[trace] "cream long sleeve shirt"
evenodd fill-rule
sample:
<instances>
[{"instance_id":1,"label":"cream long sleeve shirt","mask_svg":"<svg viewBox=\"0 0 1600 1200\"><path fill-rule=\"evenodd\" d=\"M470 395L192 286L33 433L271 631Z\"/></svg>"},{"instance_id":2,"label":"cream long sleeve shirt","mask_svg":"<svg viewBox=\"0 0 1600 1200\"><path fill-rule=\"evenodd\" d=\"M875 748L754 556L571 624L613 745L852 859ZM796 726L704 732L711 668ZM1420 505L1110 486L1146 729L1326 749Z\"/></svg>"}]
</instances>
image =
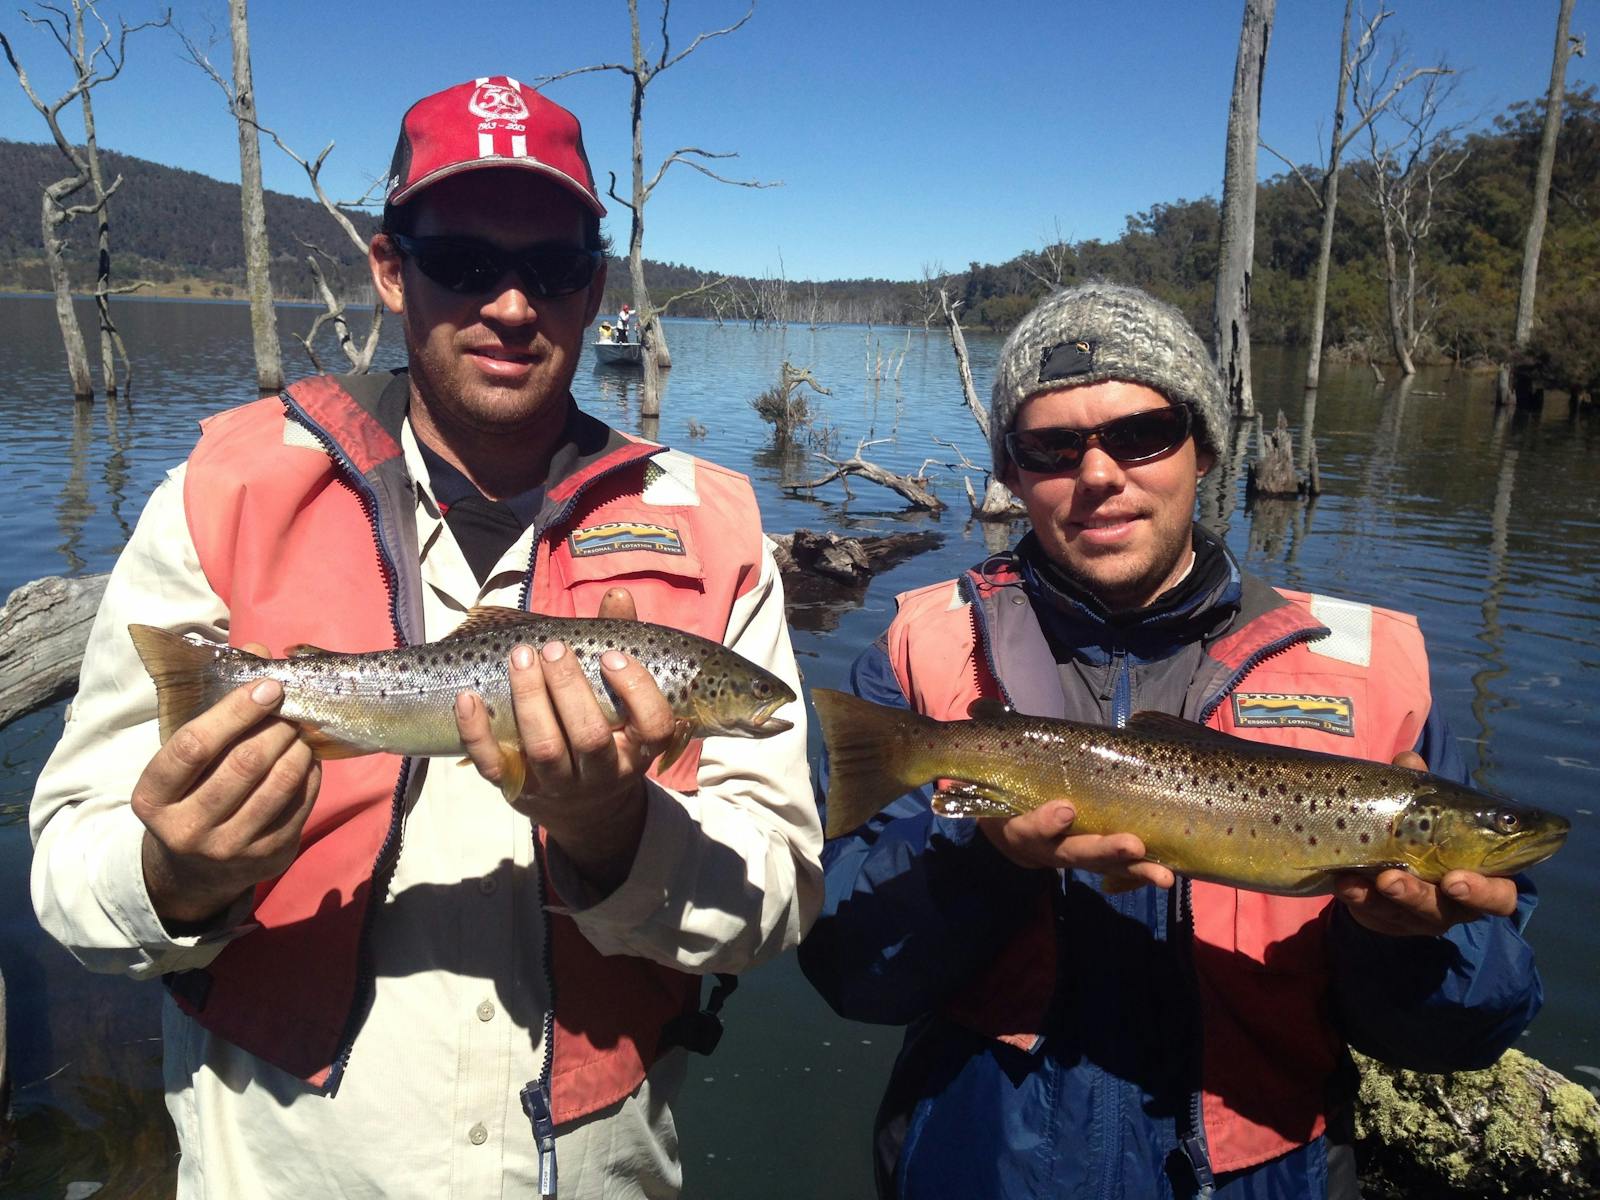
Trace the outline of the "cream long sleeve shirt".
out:
<instances>
[{"instance_id":1,"label":"cream long sleeve shirt","mask_svg":"<svg viewBox=\"0 0 1600 1200\"><path fill-rule=\"evenodd\" d=\"M164 999L166 1100L181 1144L179 1195L183 1200L296 1196L472 1198L537 1195L537 1152L518 1091L543 1070L543 1021L549 1002L533 829L468 764L439 757L413 773L400 855L371 935L376 992L336 1095L328 1098L213 1035ZM89 642L81 684L60 742L39 778L31 812L33 902L43 927L90 968L146 978L206 964L250 925L242 907L220 931L200 938L168 936L146 893L139 854L144 830L128 805L133 783L158 747L154 689L126 634L130 620L226 639L228 612L206 583L183 516L182 466L157 488L114 571ZM703 742L697 793L685 796L649 783L646 826L631 874L614 893L593 903L557 850L548 855L551 880L586 937L603 953L630 953L694 972L739 971L797 944L820 905L820 835L805 756L805 711L798 701L782 713L795 728L763 741L712 736ZM588 1200L675 1196L681 1183L676 1134L669 1106L685 1071L683 1050L661 1058L637 1091L614 1108L557 1130L560 1197ZM516 605L532 532L510 547L481 588L440 516L409 423L402 439L415 491L426 632L431 641L451 631L474 603ZM725 643L800 691L775 564L767 552L758 585L734 606Z\"/></svg>"}]
</instances>

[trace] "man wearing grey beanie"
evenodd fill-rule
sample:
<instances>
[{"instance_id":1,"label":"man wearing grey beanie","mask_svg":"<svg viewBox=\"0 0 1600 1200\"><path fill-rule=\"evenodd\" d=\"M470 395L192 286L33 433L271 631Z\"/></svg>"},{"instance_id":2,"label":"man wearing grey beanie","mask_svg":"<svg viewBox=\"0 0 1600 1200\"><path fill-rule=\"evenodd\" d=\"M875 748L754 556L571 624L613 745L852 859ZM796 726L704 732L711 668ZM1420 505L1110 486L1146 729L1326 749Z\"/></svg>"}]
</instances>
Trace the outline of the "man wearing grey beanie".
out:
<instances>
[{"instance_id":1,"label":"man wearing grey beanie","mask_svg":"<svg viewBox=\"0 0 1600 1200\"><path fill-rule=\"evenodd\" d=\"M1022 814L959 819L934 813L928 788L904 796L824 850L826 903L800 957L809 979L842 1016L910 1027L878 1115L875 1146L880 1197L1239 1198L1360 1200L1350 1125L1352 1093L1345 1045L1416 1070L1441 1071L1488 1065L1517 1037L1540 1006L1541 988L1521 928L1534 901L1526 881L1453 870L1434 886L1399 870L1335 876L1332 895L1286 897L1191 880L1148 858L1137 833L1076 834L1070 796ZM1241 570L1221 541L1193 520L1197 485L1228 441L1231 417L1207 350L1179 311L1136 289L1097 281L1051 294L1026 316L1001 349L990 410L994 471L1023 501L1031 527L1012 552L984 560L961 578L900 595L896 619L851 670L857 695L945 720L963 719L973 701L999 699L1022 713L1121 727L1137 712L1163 713L1253 740L1417 767L1465 783L1462 759L1430 700L1426 651L1414 617L1328 597L1276 590Z\"/></svg>"}]
</instances>

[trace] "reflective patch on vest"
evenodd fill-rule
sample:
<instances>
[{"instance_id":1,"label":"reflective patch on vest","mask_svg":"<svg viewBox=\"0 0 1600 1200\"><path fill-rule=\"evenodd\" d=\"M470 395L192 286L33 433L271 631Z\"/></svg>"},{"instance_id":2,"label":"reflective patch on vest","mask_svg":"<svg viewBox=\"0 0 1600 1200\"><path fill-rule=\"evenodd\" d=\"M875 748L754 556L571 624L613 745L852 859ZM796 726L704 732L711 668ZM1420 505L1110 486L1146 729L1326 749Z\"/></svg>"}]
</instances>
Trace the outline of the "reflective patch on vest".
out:
<instances>
[{"instance_id":1,"label":"reflective patch on vest","mask_svg":"<svg viewBox=\"0 0 1600 1200\"><path fill-rule=\"evenodd\" d=\"M656 506L683 507L697 507L699 503L696 481L696 465L693 457L680 451L668 450L650 457L646 466L645 481L641 498L644 503Z\"/></svg>"},{"instance_id":2,"label":"reflective patch on vest","mask_svg":"<svg viewBox=\"0 0 1600 1200\"><path fill-rule=\"evenodd\" d=\"M1353 738L1353 702L1350 697L1275 693L1235 693L1231 698L1235 728L1306 728Z\"/></svg>"},{"instance_id":3,"label":"reflective patch on vest","mask_svg":"<svg viewBox=\"0 0 1600 1200\"><path fill-rule=\"evenodd\" d=\"M682 556L685 552L680 531L666 526L633 522L612 522L573 531L568 538L569 546L574 557L584 557L626 551L653 551Z\"/></svg>"},{"instance_id":4,"label":"reflective patch on vest","mask_svg":"<svg viewBox=\"0 0 1600 1200\"><path fill-rule=\"evenodd\" d=\"M1329 635L1308 644L1308 650L1313 654L1363 667L1371 666L1372 607L1366 604L1313 594L1310 601L1311 616L1331 630Z\"/></svg>"},{"instance_id":5,"label":"reflective patch on vest","mask_svg":"<svg viewBox=\"0 0 1600 1200\"><path fill-rule=\"evenodd\" d=\"M326 445L299 420L285 419L282 445L311 449L326 453Z\"/></svg>"}]
</instances>

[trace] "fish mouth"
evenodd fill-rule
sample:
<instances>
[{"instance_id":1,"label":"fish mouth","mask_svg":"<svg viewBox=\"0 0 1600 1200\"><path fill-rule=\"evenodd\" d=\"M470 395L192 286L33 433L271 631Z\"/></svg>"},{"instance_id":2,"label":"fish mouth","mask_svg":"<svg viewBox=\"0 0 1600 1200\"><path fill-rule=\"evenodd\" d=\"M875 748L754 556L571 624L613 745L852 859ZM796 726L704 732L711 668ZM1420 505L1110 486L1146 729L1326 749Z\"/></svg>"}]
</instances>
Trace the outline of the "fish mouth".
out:
<instances>
[{"instance_id":1,"label":"fish mouth","mask_svg":"<svg viewBox=\"0 0 1600 1200\"><path fill-rule=\"evenodd\" d=\"M1548 819L1550 823L1546 828L1528 833L1515 841L1495 848L1485 855L1484 869L1500 871L1519 871L1540 863L1562 848L1570 830L1570 821L1551 815Z\"/></svg>"},{"instance_id":2,"label":"fish mouth","mask_svg":"<svg viewBox=\"0 0 1600 1200\"><path fill-rule=\"evenodd\" d=\"M792 696L787 699L777 698L764 705L749 716L740 718L733 722L734 731L760 737L773 736L786 732L794 728L794 722L775 716L776 711L791 700Z\"/></svg>"}]
</instances>

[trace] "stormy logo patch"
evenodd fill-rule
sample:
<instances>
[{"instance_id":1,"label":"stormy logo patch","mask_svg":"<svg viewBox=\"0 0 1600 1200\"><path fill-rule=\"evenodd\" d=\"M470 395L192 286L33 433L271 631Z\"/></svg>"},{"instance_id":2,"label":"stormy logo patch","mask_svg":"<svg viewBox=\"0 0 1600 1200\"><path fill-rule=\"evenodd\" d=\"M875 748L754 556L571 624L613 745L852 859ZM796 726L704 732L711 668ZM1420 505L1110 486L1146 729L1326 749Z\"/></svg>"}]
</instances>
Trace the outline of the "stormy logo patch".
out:
<instances>
[{"instance_id":1,"label":"stormy logo patch","mask_svg":"<svg viewBox=\"0 0 1600 1200\"><path fill-rule=\"evenodd\" d=\"M1321 695L1298 695L1275 693L1236 693L1231 697L1235 727L1241 728L1309 728L1353 738L1353 701L1348 697Z\"/></svg>"},{"instance_id":2,"label":"stormy logo patch","mask_svg":"<svg viewBox=\"0 0 1600 1200\"><path fill-rule=\"evenodd\" d=\"M631 522L613 522L576 530L569 535L569 544L572 552L577 558L617 552L641 550L680 555L685 553L681 535L676 529L661 525Z\"/></svg>"}]
</instances>

